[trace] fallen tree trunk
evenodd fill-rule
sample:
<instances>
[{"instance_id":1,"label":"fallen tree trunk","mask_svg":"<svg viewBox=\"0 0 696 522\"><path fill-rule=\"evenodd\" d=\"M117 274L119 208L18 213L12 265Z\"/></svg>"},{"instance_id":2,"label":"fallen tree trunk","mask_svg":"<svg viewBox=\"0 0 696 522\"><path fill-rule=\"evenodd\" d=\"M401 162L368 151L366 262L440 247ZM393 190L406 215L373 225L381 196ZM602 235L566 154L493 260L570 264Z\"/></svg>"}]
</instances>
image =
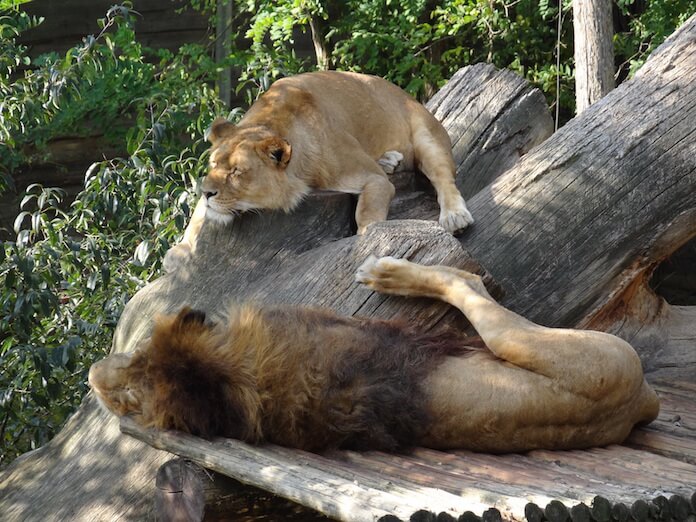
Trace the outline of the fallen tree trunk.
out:
<instances>
[{"instance_id":1,"label":"fallen tree trunk","mask_svg":"<svg viewBox=\"0 0 696 522\"><path fill-rule=\"evenodd\" d=\"M226 228L204 226L198 253L190 265L153 283L133 297L122 317L114 339L114 351L132 350L148 334L154 313L177 310L183 303L214 312L231 299L327 306L343 313L385 318L398 316L427 330L462 320L442 303L375 295L353 283L353 272L368 253L388 254L428 263L444 263L492 274L505 304L546 324L599 324L599 317L608 317L604 325L613 329L613 319L622 315L612 307L634 282L643 282L657 263L693 235L695 155L693 141L696 102L695 61L696 19L692 19L650 59L643 74L610 94L531 153L495 182L490 181L549 132L540 109L525 105L535 96L519 89L501 89L502 76L488 66L469 68L452 85L459 94L446 92L434 101L434 110L443 118L452 134L457 163L464 167L458 182L466 193L469 181L485 170L484 187L469 203L477 222L460 240L473 257L433 223L400 220L379 224L362 239L350 235L353 200L344 194L316 195L290 216L272 213L245 216ZM120 437L116 420L98 411L90 397L51 444L13 464L0 481L0 512L6 520L57 518L75 520L142 519L150 513L154 473L169 455ZM434 214L434 198L406 191L393 203L391 218L428 218ZM457 98L470 101L470 110L479 109L471 124L457 127L458 116L447 122L446 99L454 112ZM652 343L639 346L644 354L656 352ZM411 187L412 181L403 177L401 187ZM501 103L494 94L509 96ZM505 165L496 167L497 155Z\"/></svg>"},{"instance_id":2,"label":"fallen tree trunk","mask_svg":"<svg viewBox=\"0 0 696 522\"><path fill-rule=\"evenodd\" d=\"M670 329L694 341L696 334L693 309L674 310L647 287L655 267L696 235L696 24L694 16L652 55L639 74L587 109L468 203L477 223L462 237L462 245L487 269L507 293L503 303L533 320L551 325L595 327L621 334L636 346L650 370L670 365ZM694 374L696 355L694 347L679 360Z\"/></svg>"}]
</instances>

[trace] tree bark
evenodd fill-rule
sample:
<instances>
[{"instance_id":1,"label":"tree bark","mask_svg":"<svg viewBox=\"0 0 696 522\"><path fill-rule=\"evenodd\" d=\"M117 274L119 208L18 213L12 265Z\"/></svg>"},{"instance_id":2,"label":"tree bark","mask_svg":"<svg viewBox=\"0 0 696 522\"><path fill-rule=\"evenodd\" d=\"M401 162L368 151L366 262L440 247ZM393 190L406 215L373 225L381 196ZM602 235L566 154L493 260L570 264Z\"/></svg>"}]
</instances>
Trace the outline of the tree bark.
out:
<instances>
[{"instance_id":1,"label":"tree bark","mask_svg":"<svg viewBox=\"0 0 696 522\"><path fill-rule=\"evenodd\" d=\"M462 238L462 244L485 267L506 292L503 303L530 319L549 325L598 327L623 335L638 349L651 371L664 366L662 349L670 336L665 325L676 321L689 329L680 318L690 313L670 313L664 300L656 298L647 285L654 268L696 235L696 18L692 17L653 54L633 80L626 82L569 123L469 201L469 207L477 222ZM683 363L694 373L694 349Z\"/></svg>"},{"instance_id":2,"label":"tree bark","mask_svg":"<svg viewBox=\"0 0 696 522\"><path fill-rule=\"evenodd\" d=\"M229 227L203 226L199 252L188 266L155 282L136 294L126 308L114 337L114 351L133 350L149 333L153 316L187 304L213 313L231 299L330 307L341 313L383 318L399 317L428 331L463 320L443 303L377 295L353 283L354 271L368 254L403 256L422 263L444 263L492 275L503 303L535 320L557 325L598 322L604 316L610 328L624 311L619 295L633 302L627 290L642 285L653 266L694 235L696 155L694 148L696 97L696 18L692 18L646 64L644 73L617 89L538 147L532 147L549 132L545 122L525 103L538 96L525 89L502 88L504 73L496 73L490 66L467 68L433 103L433 110L447 123L460 169L458 184L467 191L476 191L476 182L486 186L468 201L477 222L458 241L430 221L391 221L374 225L363 238L352 235L353 198L345 194L315 195L290 216L273 212L246 215ZM49 518L70 520L143 519L150 513L154 472L169 455L119 435L117 419L98 410L91 395L58 436L44 448L18 459L0 478L0 514L4 520L41 520ZM390 217L428 219L437 213L431 191L416 193L414 180L402 175ZM459 125L457 97L474 115L466 125ZM639 345L643 354L656 353L655 342ZM694 364L694 347L684 349L688 364ZM492 180L529 150L506 174Z\"/></svg>"},{"instance_id":3,"label":"tree bark","mask_svg":"<svg viewBox=\"0 0 696 522\"><path fill-rule=\"evenodd\" d=\"M309 16L309 22L312 41L315 53L315 57L317 62L317 66L319 70L329 70L330 66L330 54L326 42L325 34L326 32L323 21L315 13Z\"/></svg>"},{"instance_id":4,"label":"tree bark","mask_svg":"<svg viewBox=\"0 0 696 522\"><path fill-rule=\"evenodd\" d=\"M227 59L231 52L232 47L231 43L232 37L231 32L231 26L233 22L232 0L217 0L216 11L217 18L216 23L215 56L216 61L219 63ZM226 107L230 107L232 98L232 88L231 69L228 65L220 68L218 79L218 93L219 97Z\"/></svg>"},{"instance_id":5,"label":"tree bark","mask_svg":"<svg viewBox=\"0 0 696 522\"><path fill-rule=\"evenodd\" d=\"M576 114L580 114L591 105L611 91L614 87L614 64L612 14L612 0L574 0L573 7L574 45L576 96Z\"/></svg>"},{"instance_id":6,"label":"tree bark","mask_svg":"<svg viewBox=\"0 0 696 522\"><path fill-rule=\"evenodd\" d=\"M162 465L157 471L155 481L154 510L155 520L174 522L198 522L204 520L229 519L229 514L241 508L236 498L246 490L240 483L230 478L204 469L191 462L181 458L175 458Z\"/></svg>"}]
</instances>

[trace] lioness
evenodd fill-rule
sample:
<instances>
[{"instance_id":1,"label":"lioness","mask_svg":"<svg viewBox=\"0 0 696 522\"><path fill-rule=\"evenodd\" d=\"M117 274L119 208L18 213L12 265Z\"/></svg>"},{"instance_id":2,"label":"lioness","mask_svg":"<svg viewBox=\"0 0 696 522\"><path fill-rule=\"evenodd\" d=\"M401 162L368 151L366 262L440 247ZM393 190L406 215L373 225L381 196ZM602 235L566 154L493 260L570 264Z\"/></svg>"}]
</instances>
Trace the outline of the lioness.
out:
<instances>
[{"instance_id":1,"label":"lioness","mask_svg":"<svg viewBox=\"0 0 696 522\"><path fill-rule=\"evenodd\" d=\"M292 209L314 188L359 194L355 217L360 235L370 223L386 220L390 201L396 191L386 174L396 170L416 167L426 175L435 188L440 208L439 223L450 233L467 227L473 220L455 183L455 169L449 136L440 123L419 103L399 88L378 77L345 72L314 72L278 80L249 110L237 126L220 118L212 124L208 137L212 145L208 174L202 182L202 196L180 245L167 255L170 270L176 267L177 260L195 248L196 238L204 219L227 222L237 213L253 209Z\"/></svg>"},{"instance_id":2,"label":"lioness","mask_svg":"<svg viewBox=\"0 0 696 522\"><path fill-rule=\"evenodd\" d=\"M132 414L144 426L182 430L206 437L222 435L255 443L264 441L316 451L331 447L396 450L422 445L438 449L461 448L493 452L521 451L536 448L581 448L622 442L636 423L651 422L659 411L658 397L645 381L639 358L629 344L607 333L541 327L500 306L490 297L478 276L441 265L428 267L388 257L368 259L357 272L358 281L377 291L410 296L427 296L441 299L461 309L481 337L469 339L459 333L423 334L393 322L339 317L331 312L293 307L235 307L218 323L207 322L204 313L185 308L177 315L159 317L147 345L134 353L113 355L93 365L88 376L91 386L106 407L118 415Z\"/></svg>"}]
</instances>

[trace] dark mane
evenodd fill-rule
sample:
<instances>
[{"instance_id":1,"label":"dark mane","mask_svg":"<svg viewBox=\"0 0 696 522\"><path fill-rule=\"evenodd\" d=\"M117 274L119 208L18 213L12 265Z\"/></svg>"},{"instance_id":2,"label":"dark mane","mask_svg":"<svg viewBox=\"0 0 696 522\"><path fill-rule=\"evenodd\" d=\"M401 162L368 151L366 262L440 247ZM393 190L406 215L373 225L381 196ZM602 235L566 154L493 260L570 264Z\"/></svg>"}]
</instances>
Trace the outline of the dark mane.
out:
<instances>
[{"instance_id":1,"label":"dark mane","mask_svg":"<svg viewBox=\"0 0 696 522\"><path fill-rule=\"evenodd\" d=\"M151 425L164 429L177 429L204 437L225 436L252 442L268 441L315 451L332 448L372 449L402 451L417 445L432 421L422 383L446 356L463 356L481 346L481 341L451 330L433 334L422 334L394 321L363 320L338 316L328 311L286 307L264 309L242 309L241 315L230 314L229 325L219 328L206 323L204 313L184 309L175 317L164 318L156 322L149 348L141 355L146 359L144 379L151 385Z\"/></svg>"},{"instance_id":2,"label":"dark mane","mask_svg":"<svg viewBox=\"0 0 696 522\"><path fill-rule=\"evenodd\" d=\"M363 322L363 327L374 341L365 350L346 353L333 369L325 395L328 412L328 421L335 433L341 437L339 447L362 450L377 449L388 451L403 451L417 445L431 421L422 384L424 379L448 356L462 356L482 346L481 338L468 338L460 332L451 330L430 334L419 333L397 322L372 320Z\"/></svg>"},{"instance_id":3,"label":"dark mane","mask_svg":"<svg viewBox=\"0 0 696 522\"><path fill-rule=\"evenodd\" d=\"M145 376L152 384L152 417L156 427L164 429L178 429L201 437L225 436L255 442L257 438L256 412L252 406L257 406L255 387L252 376L231 358L231 354L212 339L213 325L205 323L205 313L184 308L172 323L156 324L148 351Z\"/></svg>"}]
</instances>

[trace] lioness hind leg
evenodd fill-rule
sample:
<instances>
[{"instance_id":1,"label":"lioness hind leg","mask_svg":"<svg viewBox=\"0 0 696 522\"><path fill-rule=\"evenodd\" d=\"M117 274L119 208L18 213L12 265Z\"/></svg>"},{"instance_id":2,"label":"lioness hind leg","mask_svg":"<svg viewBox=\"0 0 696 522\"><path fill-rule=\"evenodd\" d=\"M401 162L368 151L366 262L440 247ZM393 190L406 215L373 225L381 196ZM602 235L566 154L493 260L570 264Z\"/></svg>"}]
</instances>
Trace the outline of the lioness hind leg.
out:
<instances>
[{"instance_id":1,"label":"lioness hind leg","mask_svg":"<svg viewBox=\"0 0 696 522\"><path fill-rule=\"evenodd\" d=\"M606 393L642 382L642 371L638 357L628 344L614 336L600 332L550 328L538 325L503 307L490 297L479 276L449 267L420 265L388 257L378 259L371 255L357 271L356 280L374 290L397 295L434 297L453 305L463 312L491 351L499 358L539 374L562 381L565 389L572 389L584 395L600 397Z\"/></svg>"},{"instance_id":2,"label":"lioness hind leg","mask_svg":"<svg viewBox=\"0 0 696 522\"><path fill-rule=\"evenodd\" d=\"M465 228L475 221L467 208L464 200L455 183L455 167L451 151L449 138L443 129L424 126L414 132L413 141L415 161L419 169L430 181L435 188L440 209L439 224L449 232L454 233Z\"/></svg>"}]
</instances>

